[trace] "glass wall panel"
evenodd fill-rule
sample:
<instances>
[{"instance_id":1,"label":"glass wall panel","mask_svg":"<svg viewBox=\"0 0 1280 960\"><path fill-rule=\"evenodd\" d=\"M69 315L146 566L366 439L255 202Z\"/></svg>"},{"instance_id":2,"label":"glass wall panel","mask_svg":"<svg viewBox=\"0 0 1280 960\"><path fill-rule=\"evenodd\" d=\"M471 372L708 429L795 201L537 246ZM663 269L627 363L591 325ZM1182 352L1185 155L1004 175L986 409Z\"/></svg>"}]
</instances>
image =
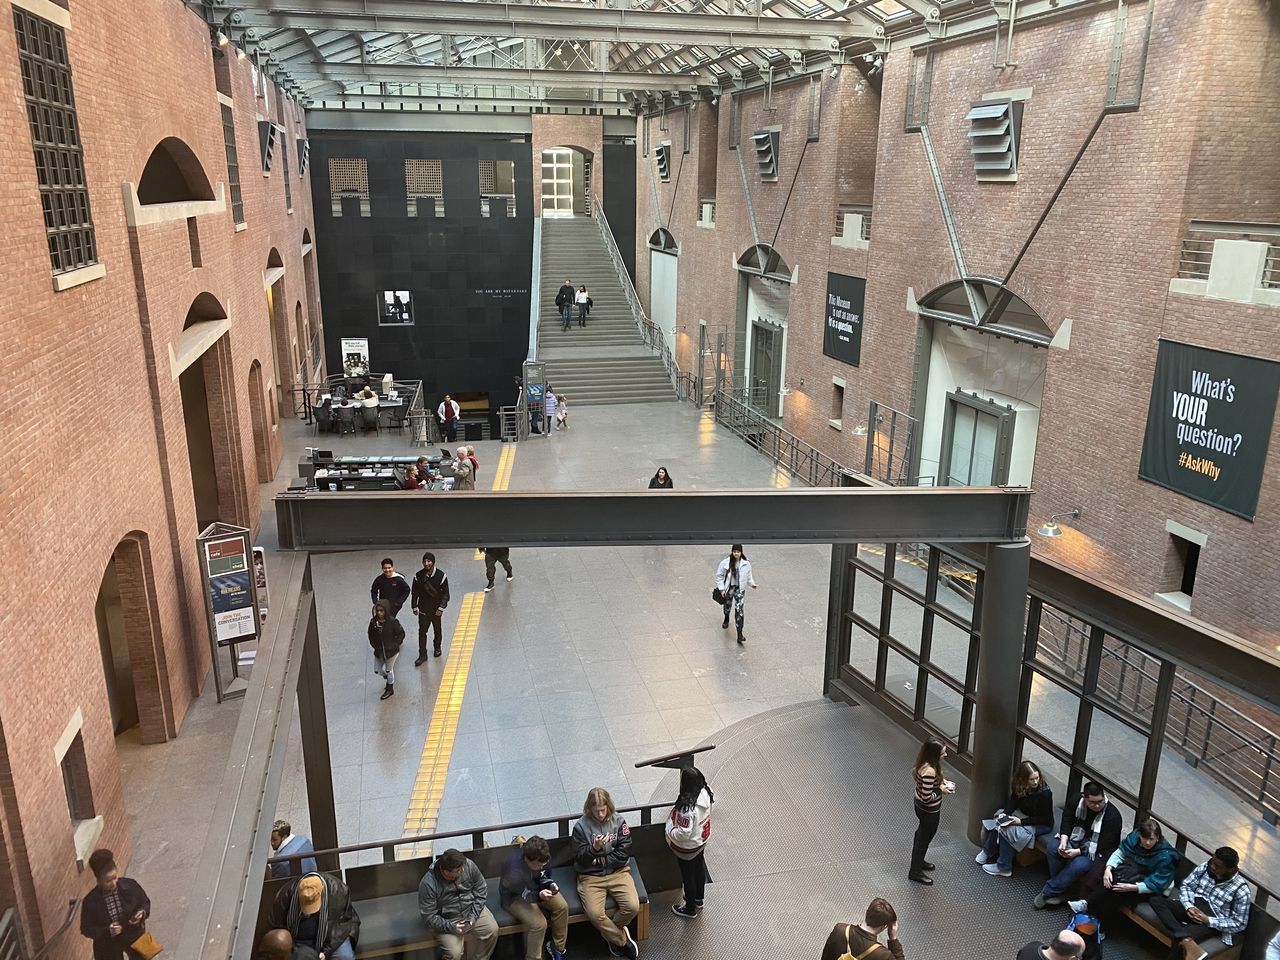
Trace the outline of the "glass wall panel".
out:
<instances>
[{"instance_id":1,"label":"glass wall panel","mask_svg":"<svg viewBox=\"0 0 1280 960\"><path fill-rule=\"evenodd\" d=\"M1078 712L1079 697L1037 673L1033 678L1027 721L1027 725L1047 740L1070 754L1074 740L1074 734Z\"/></svg>"},{"instance_id":2,"label":"glass wall panel","mask_svg":"<svg viewBox=\"0 0 1280 960\"><path fill-rule=\"evenodd\" d=\"M958 743L959 739L963 700L962 696L936 677L927 677L927 686L924 717L930 723L939 729L952 743Z\"/></svg>"},{"instance_id":3,"label":"glass wall panel","mask_svg":"<svg viewBox=\"0 0 1280 960\"><path fill-rule=\"evenodd\" d=\"M918 667L890 648L888 655L885 686L885 691L910 711L914 712L918 672Z\"/></svg>"},{"instance_id":4,"label":"glass wall panel","mask_svg":"<svg viewBox=\"0 0 1280 960\"><path fill-rule=\"evenodd\" d=\"M901 543L895 545L894 579L907 589L923 597L926 591L929 549L927 545L916 543Z\"/></svg>"},{"instance_id":5,"label":"glass wall panel","mask_svg":"<svg viewBox=\"0 0 1280 960\"><path fill-rule=\"evenodd\" d=\"M963 684L967 668L971 637L968 631L959 628L939 615L933 618L930 662L949 676Z\"/></svg>"},{"instance_id":6,"label":"glass wall panel","mask_svg":"<svg viewBox=\"0 0 1280 960\"><path fill-rule=\"evenodd\" d=\"M1116 706L1126 714L1149 724L1156 696L1160 666L1159 662L1131 645L1111 636L1104 636L1097 689L1097 697Z\"/></svg>"},{"instance_id":7,"label":"glass wall panel","mask_svg":"<svg viewBox=\"0 0 1280 960\"><path fill-rule=\"evenodd\" d=\"M869 634L855 623L851 627L849 665L869 683L874 684L876 672L877 652L879 644L876 637Z\"/></svg>"},{"instance_id":8,"label":"glass wall panel","mask_svg":"<svg viewBox=\"0 0 1280 960\"><path fill-rule=\"evenodd\" d=\"M912 598L895 590L892 597L890 628L890 635L918 655L920 650L923 625L924 607Z\"/></svg>"},{"instance_id":9,"label":"glass wall panel","mask_svg":"<svg viewBox=\"0 0 1280 960\"><path fill-rule=\"evenodd\" d=\"M1089 630L1088 626L1046 603L1042 605L1039 632L1034 657L1036 661L1063 675L1075 685L1082 684L1086 661Z\"/></svg>"},{"instance_id":10,"label":"glass wall panel","mask_svg":"<svg viewBox=\"0 0 1280 960\"><path fill-rule=\"evenodd\" d=\"M863 570L855 568L855 576L853 590L853 612L866 621L874 629L878 632L881 615L883 584L871 574Z\"/></svg>"},{"instance_id":11,"label":"glass wall panel","mask_svg":"<svg viewBox=\"0 0 1280 960\"><path fill-rule=\"evenodd\" d=\"M1098 708L1093 710L1086 760L1089 765L1109 780L1136 795L1139 790L1148 738Z\"/></svg>"}]
</instances>

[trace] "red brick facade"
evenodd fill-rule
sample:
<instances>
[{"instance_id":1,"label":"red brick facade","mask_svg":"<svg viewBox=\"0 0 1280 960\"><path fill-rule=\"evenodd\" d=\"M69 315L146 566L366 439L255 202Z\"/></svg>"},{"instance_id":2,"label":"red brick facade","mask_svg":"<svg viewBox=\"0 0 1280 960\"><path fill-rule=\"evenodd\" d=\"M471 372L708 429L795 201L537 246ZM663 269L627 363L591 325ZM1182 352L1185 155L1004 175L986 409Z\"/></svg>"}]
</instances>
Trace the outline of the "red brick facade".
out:
<instances>
[{"instance_id":1,"label":"red brick facade","mask_svg":"<svg viewBox=\"0 0 1280 960\"><path fill-rule=\"evenodd\" d=\"M1192 614L1271 647L1280 642L1280 599L1266 587L1280 524L1280 439L1273 434L1256 520L1245 521L1136 477L1159 336L1233 352L1280 359L1279 309L1169 293L1189 220L1280 223L1280 112L1280 26L1264 9L1222 0L1156 7L1140 109L1107 117L1008 285L1057 333L1070 318L1070 341L1049 350L1035 454L1033 512L1041 517L1080 505L1085 515L1056 541L1033 536L1034 548L1145 595L1169 589L1173 569L1168 519L1205 534L1192 606ZM887 55L878 94L851 66L822 79L821 137L805 145L809 93L804 83L775 87L770 110L763 89L742 95L739 152L728 150L731 97L695 107L685 178L658 183L652 147L670 138L675 165L683 149L684 123L672 114L660 134L658 117L647 118L649 154L637 158L637 288L649 303L649 235L660 225L670 229L680 247L676 349L683 370L694 369L698 320L732 333L737 323L739 279L732 262L756 241L771 242L796 275L791 291L785 375L784 427L840 461L860 469L866 441L849 433L874 400L908 412L925 385L913 383L920 319L908 305L958 275L920 133L905 131L908 78L917 50ZM1015 68L993 69L989 35L935 49L927 123L969 275L1004 277L1106 102L1116 7L1099 5L1017 30ZM1017 183L977 183L964 115L985 95L1026 90ZM868 278L861 365L855 368L822 356L822 320L827 270ZM873 233L866 252L831 245L836 206L872 199ZM691 161L699 171L717 113L715 229L698 227ZM1129 3L1117 96L1135 95L1146 7ZM763 183L755 172L749 134L769 126L782 128L778 182ZM843 431L830 427L833 376L846 380Z\"/></svg>"},{"instance_id":2,"label":"red brick facade","mask_svg":"<svg viewBox=\"0 0 1280 960\"><path fill-rule=\"evenodd\" d=\"M105 276L54 292L9 2L0 17L0 120L8 134L1 148L7 174L0 186L7 240L0 255L0 323L6 348L0 356L5 381L22 399L0 410L0 424L12 452L0 491L10 556L0 569L1 631L13 668L0 677L0 819L8 877L0 886L5 906L16 904L29 947L37 948L60 920L69 899L89 889L89 875L77 870L72 828L54 745L79 709L94 811L105 819L98 845L112 847L125 867L131 846L94 610L107 565L115 564L143 738L151 743L174 736L208 672L210 660L194 539L198 534L179 384L172 365L192 304L229 320L228 329L203 355L221 520L257 527L258 481L268 479L281 458L279 417L292 415L287 394L321 321L304 242L314 234L308 170L300 175L297 140L306 136L302 112L267 84L265 98L256 97L249 60L227 59L246 226L234 224L209 28L186 6L173 0L132 0L112 5L71 1L66 35L98 254ZM124 184L137 185L157 143L172 136L190 148L210 186L226 192L222 212L195 207L194 229L175 207L163 222L128 223ZM277 288L284 350L276 377L263 274L273 250L285 270ZM286 127L269 176L260 163L258 119L269 119ZM89 942L73 935L61 941L58 956L89 956ZM286 212L281 159L288 149L293 212ZM125 24L145 24L145 38L120 34ZM29 2L32 12L56 16L53 6ZM299 309L305 338L297 343Z\"/></svg>"}]
</instances>

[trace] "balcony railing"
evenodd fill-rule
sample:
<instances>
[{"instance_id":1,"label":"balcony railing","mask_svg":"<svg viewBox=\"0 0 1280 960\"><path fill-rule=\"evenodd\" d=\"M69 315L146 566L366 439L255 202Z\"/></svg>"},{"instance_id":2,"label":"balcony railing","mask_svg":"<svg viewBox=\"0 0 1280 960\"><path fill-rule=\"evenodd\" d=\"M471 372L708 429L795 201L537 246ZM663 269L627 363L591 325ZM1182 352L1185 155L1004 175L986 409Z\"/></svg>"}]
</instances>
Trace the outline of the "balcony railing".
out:
<instances>
[{"instance_id":1,"label":"balcony railing","mask_svg":"<svg viewBox=\"0 0 1280 960\"><path fill-rule=\"evenodd\" d=\"M1229 223L1192 220L1181 244L1179 255L1177 275L1178 279L1208 281L1216 240L1243 240L1267 245L1261 287L1268 289L1280 289L1280 224L1258 223Z\"/></svg>"}]
</instances>

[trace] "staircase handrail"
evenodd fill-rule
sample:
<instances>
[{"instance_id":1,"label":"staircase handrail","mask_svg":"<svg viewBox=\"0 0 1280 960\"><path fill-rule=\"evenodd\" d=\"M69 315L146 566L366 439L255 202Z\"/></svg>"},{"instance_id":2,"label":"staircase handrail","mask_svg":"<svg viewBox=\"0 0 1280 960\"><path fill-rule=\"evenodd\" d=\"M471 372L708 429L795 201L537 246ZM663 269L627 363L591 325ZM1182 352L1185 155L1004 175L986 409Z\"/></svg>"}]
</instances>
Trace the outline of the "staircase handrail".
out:
<instances>
[{"instance_id":1,"label":"staircase handrail","mask_svg":"<svg viewBox=\"0 0 1280 960\"><path fill-rule=\"evenodd\" d=\"M680 399L689 400L693 392L693 377L681 370L672 353L661 328L648 317L641 304L610 227L602 205L597 198L594 202L596 224L612 261L620 284L624 291L643 343L653 352L660 356L673 387Z\"/></svg>"},{"instance_id":2,"label":"staircase handrail","mask_svg":"<svg viewBox=\"0 0 1280 960\"><path fill-rule=\"evenodd\" d=\"M536 216L533 221L533 236L530 293L530 311L527 354L527 360L537 361L538 336L540 320L541 292L542 218Z\"/></svg>"}]
</instances>

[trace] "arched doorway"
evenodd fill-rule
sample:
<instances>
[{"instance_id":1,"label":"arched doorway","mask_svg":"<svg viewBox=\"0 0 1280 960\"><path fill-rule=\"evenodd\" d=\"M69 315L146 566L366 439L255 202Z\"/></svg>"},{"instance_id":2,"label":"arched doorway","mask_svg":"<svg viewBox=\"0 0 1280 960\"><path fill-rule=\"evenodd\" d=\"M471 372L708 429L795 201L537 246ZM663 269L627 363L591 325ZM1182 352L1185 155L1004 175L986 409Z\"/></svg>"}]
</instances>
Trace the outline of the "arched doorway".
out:
<instances>
[{"instance_id":1,"label":"arched doorway","mask_svg":"<svg viewBox=\"0 0 1280 960\"><path fill-rule=\"evenodd\" d=\"M737 261L739 276L739 308L735 385L749 406L772 418L782 418L786 385L785 368L792 271L769 244L757 244L746 251Z\"/></svg>"},{"instance_id":2,"label":"arched doorway","mask_svg":"<svg viewBox=\"0 0 1280 960\"><path fill-rule=\"evenodd\" d=\"M942 485L1031 485L1049 346L1054 333L1032 307L994 279L968 278L945 284L919 299L923 391L913 413L920 425L915 472L921 482Z\"/></svg>"},{"instance_id":3,"label":"arched doorway","mask_svg":"<svg viewBox=\"0 0 1280 960\"><path fill-rule=\"evenodd\" d=\"M171 701L165 680L167 676L155 602L149 545L146 534L134 531L119 542L104 570L95 606L95 615L113 732L118 736L138 727L143 743L161 743L176 735Z\"/></svg>"},{"instance_id":4,"label":"arched doorway","mask_svg":"<svg viewBox=\"0 0 1280 960\"><path fill-rule=\"evenodd\" d=\"M304 384L308 382L309 356L309 342L306 337L303 315L303 307L300 300L295 303L296 368L298 372L298 379Z\"/></svg>"},{"instance_id":5,"label":"arched doorway","mask_svg":"<svg viewBox=\"0 0 1280 960\"><path fill-rule=\"evenodd\" d=\"M268 417L262 377L261 363L255 359L250 368L248 387L257 479L259 483L269 482L272 478L272 467L270 454Z\"/></svg>"},{"instance_id":6,"label":"arched doorway","mask_svg":"<svg viewBox=\"0 0 1280 960\"><path fill-rule=\"evenodd\" d=\"M541 215L545 218L565 218L577 216L592 216L591 183L593 160L593 152L572 146L558 146L543 150L541 158Z\"/></svg>"},{"instance_id":7,"label":"arched doorway","mask_svg":"<svg viewBox=\"0 0 1280 960\"><path fill-rule=\"evenodd\" d=\"M320 326L320 311L316 289L315 263L316 259L312 239L308 229L304 228L302 239L302 260L304 291L306 299L307 344L316 344L316 349L309 359L315 379L319 380L323 347L319 342Z\"/></svg>"},{"instance_id":8,"label":"arched doorway","mask_svg":"<svg viewBox=\"0 0 1280 960\"><path fill-rule=\"evenodd\" d=\"M289 345L288 321L284 285L284 265L278 249L272 248L268 256L264 277L267 311L272 343L274 380L279 406L285 407L286 392L293 382L293 353Z\"/></svg>"},{"instance_id":9,"label":"arched doorway","mask_svg":"<svg viewBox=\"0 0 1280 960\"><path fill-rule=\"evenodd\" d=\"M193 302L186 316L177 356L189 470L198 530L217 520L244 526L249 525L248 502L244 482L229 334L230 321L218 300L210 294L202 293Z\"/></svg>"},{"instance_id":10,"label":"arched doorway","mask_svg":"<svg viewBox=\"0 0 1280 960\"><path fill-rule=\"evenodd\" d=\"M665 228L658 228L650 237L648 243L650 251L650 295L649 299L650 317L663 331L669 347L674 351L677 310L679 248L672 234Z\"/></svg>"},{"instance_id":11,"label":"arched doorway","mask_svg":"<svg viewBox=\"0 0 1280 960\"><path fill-rule=\"evenodd\" d=\"M210 201L215 199L215 194L197 157L186 143L176 137L168 137L159 142L150 155L138 183L137 192L139 203L143 205L196 201Z\"/></svg>"}]
</instances>

